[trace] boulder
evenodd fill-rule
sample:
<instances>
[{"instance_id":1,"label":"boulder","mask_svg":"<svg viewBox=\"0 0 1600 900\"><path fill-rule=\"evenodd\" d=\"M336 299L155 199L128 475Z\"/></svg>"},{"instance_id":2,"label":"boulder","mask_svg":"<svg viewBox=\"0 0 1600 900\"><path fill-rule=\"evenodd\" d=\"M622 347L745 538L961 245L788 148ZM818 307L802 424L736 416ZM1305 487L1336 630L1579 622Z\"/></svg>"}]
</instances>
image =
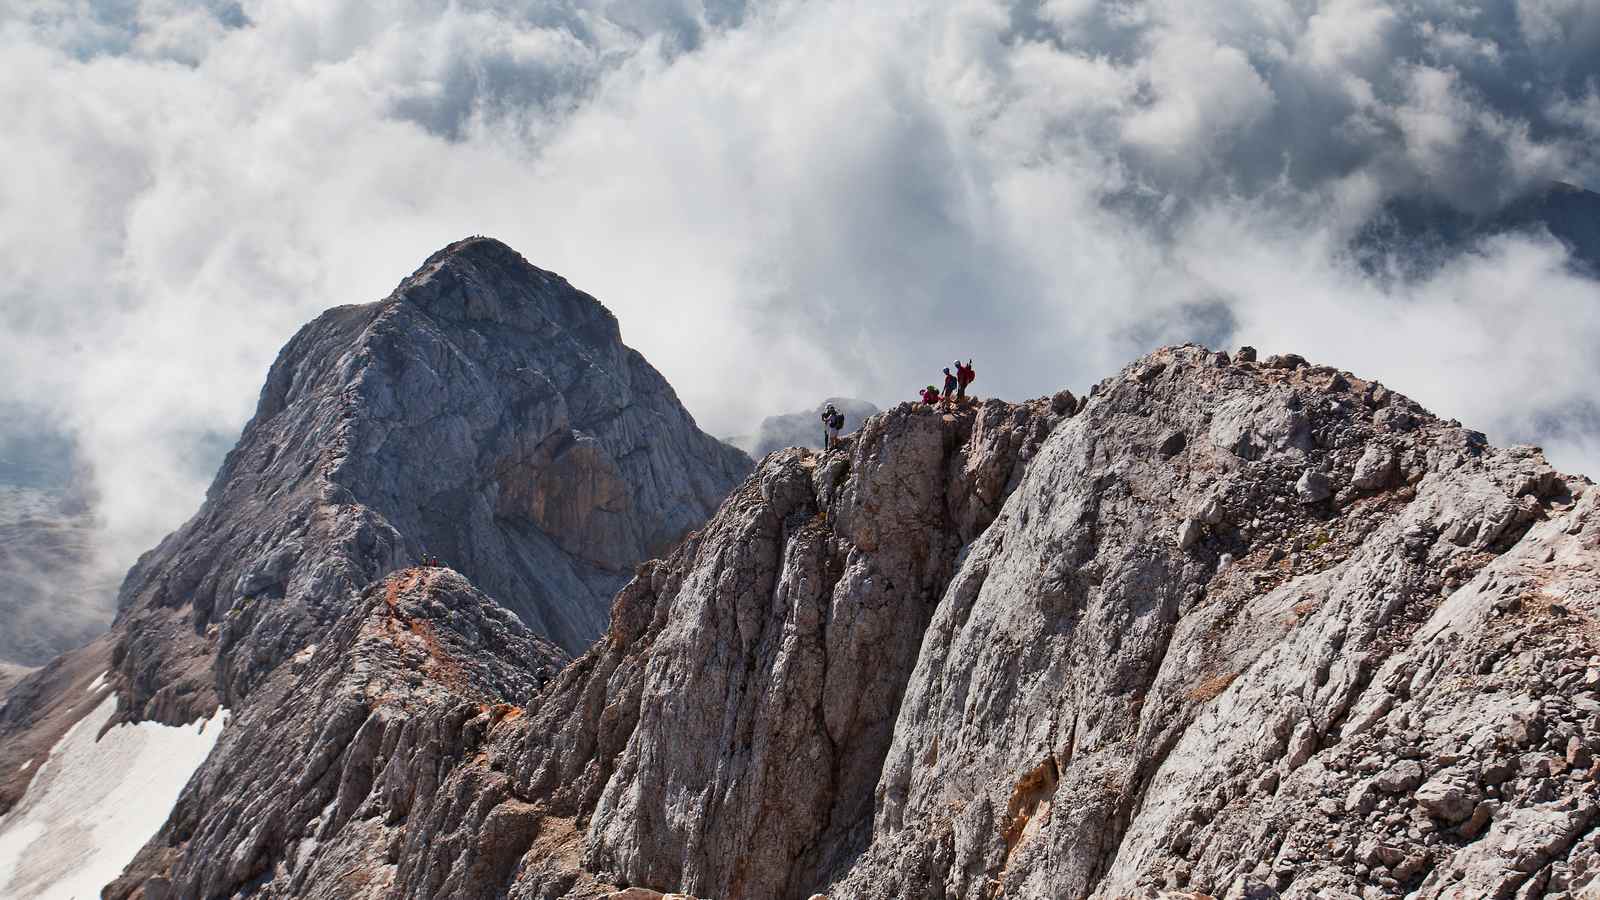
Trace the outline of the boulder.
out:
<instances>
[{"instance_id":1,"label":"boulder","mask_svg":"<svg viewBox=\"0 0 1600 900\"><path fill-rule=\"evenodd\" d=\"M1332 496L1332 482L1324 473L1311 469L1306 469L1296 483L1295 490L1300 502L1307 505L1318 503Z\"/></svg>"},{"instance_id":2,"label":"boulder","mask_svg":"<svg viewBox=\"0 0 1600 900\"><path fill-rule=\"evenodd\" d=\"M1451 825L1469 819L1481 798L1481 794L1474 783L1463 773L1447 771L1436 775L1417 788L1413 796L1420 807L1433 817Z\"/></svg>"},{"instance_id":3,"label":"boulder","mask_svg":"<svg viewBox=\"0 0 1600 900\"><path fill-rule=\"evenodd\" d=\"M1381 790L1390 793L1403 793L1414 789L1423 782L1423 771L1419 763L1414 760L1401 760L1392 764L1378 775L1374 780L1374 785Z\"/></svg>"},{"instance_id":4,"label":"boulder","mask_svg":"<svg viewBox=\"0 0 1600 900\"><path fill-rule=\"evenodd\" d=\"M1197 545L1203 536L1204 526L1194 518L1186 518L1180 525L1177 532L1177 540L1181 549L1188 550Z\"/></svg>"},{"instance_id":5,"label":"boulder","mask_svg":"<svg viewBox=\"0 0 1600 900\"><path fill-rule=\"evenodd\" d=\"M1395 474L1395 462L1393 450L1386 445L1374 443L1368 447L1357 461L1352 478L1351 484L1359 490L1370 491L1382 489L1390 484Z\"/></svg>"}]
</instances>

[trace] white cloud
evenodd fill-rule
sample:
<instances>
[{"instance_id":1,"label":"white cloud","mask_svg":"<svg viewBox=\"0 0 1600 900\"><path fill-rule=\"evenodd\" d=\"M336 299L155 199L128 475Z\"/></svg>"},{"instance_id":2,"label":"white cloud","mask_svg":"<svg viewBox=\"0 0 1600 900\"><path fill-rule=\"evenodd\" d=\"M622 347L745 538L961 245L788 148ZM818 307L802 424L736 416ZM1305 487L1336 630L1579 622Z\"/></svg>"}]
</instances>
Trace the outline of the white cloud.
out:
<instances>
[{"instance_id":1,"label":"white cloud","mask_svg":"<svg viewBox=\"0 0 1600 900\"><path fill-rule=\"evenodd\" d=\"M1252 129L1268 113L1275 100L1272 91L1242 50L1184 34L1161 34L1150 47L1145 85L1152 99L1125 117L1122 136L1130 145L1150 151L1167 165L1175 166L1191 176L1215 153Z\"/></svg>"},{"instance_id":2,"label":"white cloud","mask_svg":"<svg viewBox=\"0 0 1600 900\"><path fill-rule=\"evenodd\" d=\"M956 353L979 359L979 393L1017 396L1086 385L1157 342L1195 337L1247 340L1372 374L1503 439L1558 436L1564 465L1596 467L1594 427L1559 428L1600 382L1587 351L1600 336L1595 283L1569 275L1559 246L1525 237L1498 240L1419 281L1375 280L1345 262L1348 239L1391 198L1408 195L1479 212L1546 176L1600 184L1594 106L1600 39L1588 4L1534 0L1481 8L1445 2L1152 0L871 4L619 2L296 2L95 4L48 0L0 13L0 102L8 112L0 173L0 379L73 430L97 472L110 554L126 559L194 510L216 457L249 414L267 365L293 329L326 306L379 298L431 251L466 233L495 234L617 310L627 339L661 368L705 425L722 434L827 393L902 400Z\"/></svg>"}]
</instances>

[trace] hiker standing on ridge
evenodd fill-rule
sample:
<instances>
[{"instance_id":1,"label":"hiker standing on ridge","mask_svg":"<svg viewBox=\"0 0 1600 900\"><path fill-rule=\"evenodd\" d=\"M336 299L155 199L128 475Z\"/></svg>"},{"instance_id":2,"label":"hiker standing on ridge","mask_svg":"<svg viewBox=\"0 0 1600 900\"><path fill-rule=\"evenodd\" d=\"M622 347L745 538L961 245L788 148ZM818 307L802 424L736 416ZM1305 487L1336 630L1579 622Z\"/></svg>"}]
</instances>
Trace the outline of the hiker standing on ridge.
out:
<instances>
[{"instance_id":1,"label":"hiker standing on ridge","mask_svg":"<svg viewBox=\"0 0 1600 900\"><path fill-rule=\"evenodd\" d=\"M950 368L943 368L944 379L943 394L947 406L953 403L959 386L957 377L952 373Z\"/></svg>"},{"instance_id":2,"label":"hiker standing on ridge","mask_svg":"<svg viewBox=\"0 0 1600 900\"><path fill-rule=\"evenodd\" d=\"M833 404L829 403L821 414L821 419L825 427L825 443L824 450L830 450L835 447L839 439L839 433L844 423L843 414L838 411Z\"/></svg>"},{"instance_id":3,"label":"hiker standing on ridge","mask_svg":"<svg viewBox=\"0 0 1600 900\"><path fill-rule=\"evenodd\" d=\"M964 366L958 359L956 363L956 371L958 383L957 398L958 405L964 403L966 399L966 388L975 378L975 373L970 358Z\"/></svg>"}]
</instances>

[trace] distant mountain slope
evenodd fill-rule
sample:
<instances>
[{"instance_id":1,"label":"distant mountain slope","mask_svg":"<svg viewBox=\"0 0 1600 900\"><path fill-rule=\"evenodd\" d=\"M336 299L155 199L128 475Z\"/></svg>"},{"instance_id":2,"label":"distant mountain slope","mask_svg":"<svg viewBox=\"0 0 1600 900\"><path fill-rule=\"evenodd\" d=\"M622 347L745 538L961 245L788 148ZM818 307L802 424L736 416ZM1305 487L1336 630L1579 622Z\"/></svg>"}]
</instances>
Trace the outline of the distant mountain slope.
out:
<instances>
[{"instance_id":1,"label":"distant mountain slope","mask_svg":"<svg viewBox=\"0 0 1600 900\"><path fill-rule=\"evenodd\" d=\"M1474 216L1437 203L1413 199L1394 200L1359 235L1353 249L1370 271L1393 271L1407 276L1425 274L1447 259L1488 237L1511 232L1547 232L1566 245L1578 270L1600 278L1600 194L1557 181L1528 194L1493 214Z\"/></svg>"},{"instance_id":2,"label":"distant mountain slope","mask_svg":"<svg viewBox=\"0 0 1600 900\"><path fill-rule=\"evenodd\" d=\"M9 663L0 662L0 701L4 698L9 689L33 670L29 668Z\"/></svg>"},{"instance_id":3,"label":"distant mountain slope","mask_svg":"<svg viewBox=\"0 0 1600 900\"><path fill-rule=\"evenodd\" d=\"M774 450L796 447L822 448L824 430L819 414L832 403L845 417L845 423L841 433L847 434L858 429L864 420L878 412L878 408L867 401L832 396L811 410L771 416L764 419L754 434L730 438L730 442L746 450L754 460L759 461Z\"/></svg>"},{"instance_id":4,"label":"distant mountain slope","mask_svg":"<svg viewBox=\"0 0 1600 900\"><path fill-rule=\"evenodd\" d=\"M61 652L83 645L106 629L114 613L117 582L122 573L108 573L95 552L95 523L87 476L78 466L73 442L12 404L0 403L0 624L0 661L39 667Z\"/></svg>"},{"instance_id":5,"label":"distant mountain slope","mask_svg":"<svg viewBox=\"0 0 1600 900\"><path fill-rule=\"evenodd\" d=\"M255 416L222 466L199 513L136 563L121 587L113 660L125 703L121 716L183 724L208 713L220 701L235 707L257 680L343 614L356 590L384 573L430 558L452 565L547 638L575 653L604 630L611 597L643 558L663 552L703 521L751 466L746 456L699 431L663 377L622 341L616 320L599 302L492 239L473 237L434 254L383 302L334 308L301 330L285 347L266 380Z\"/></svg>"},{"instance_id":6,"label":"distant mountain slope","mask_svg":"<svg viewBox=\"0 0 1600 900\"><path fill-rule=\"evenodd\" d=\"M28 666L42 665L61 652L83 645L104 631L111 621L116 578L97 571L93 549L94 521L57 494L0 485L0 622L0 660Z\"/></svg>"}]
</instances>

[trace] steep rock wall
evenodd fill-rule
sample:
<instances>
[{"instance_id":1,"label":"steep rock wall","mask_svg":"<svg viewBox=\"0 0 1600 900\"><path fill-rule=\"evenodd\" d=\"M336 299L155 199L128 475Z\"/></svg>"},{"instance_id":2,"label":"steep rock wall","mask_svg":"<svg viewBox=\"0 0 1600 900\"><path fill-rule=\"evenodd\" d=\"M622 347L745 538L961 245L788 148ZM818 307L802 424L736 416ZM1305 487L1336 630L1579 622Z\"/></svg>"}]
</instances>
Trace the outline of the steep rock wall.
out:
<instances>
[{"instance_id":1,"label":"steep rock wall","mask_svg":"<svg viewBox=\"0 0 1600 900\"><path fill-rule=\"evenodd\" d=\"M302 809L294 826L252 852L252 891L277 896L592 898L676 891L712 898L1250 897L1576 897L1600 887L1600 811L1595 802L1600 750L1600 523L1592 484L1554 473L1534 448L1501 449L1374 383L1293 357L1224 356L1193 346L1160 350L1100 384L1082 405L1069 395L1015 406L993 401L951 416L907 403L870 420L835 452L777 452L668 558L644 564L616 597L605 637L526 700L521 716L422 717L443 749L429 792L396 794L355 777L336 826ZM197 803L193 830L207 841L168 840L161 867L128 873L133 891L177 874L213 871L253 841L252 821ZM367 756L348 728L306 737L283 762L282 773ZM447 707L455 688L422 666L409 676ZM282 774L242 792L258 798L290 790ZM251 768L220 749L204 771ZM290 701L283 717L317 719ZM241 891L227 881L197 897ZM341 652L321 664L357 666Z\"/></svg>"}]
</instances>

